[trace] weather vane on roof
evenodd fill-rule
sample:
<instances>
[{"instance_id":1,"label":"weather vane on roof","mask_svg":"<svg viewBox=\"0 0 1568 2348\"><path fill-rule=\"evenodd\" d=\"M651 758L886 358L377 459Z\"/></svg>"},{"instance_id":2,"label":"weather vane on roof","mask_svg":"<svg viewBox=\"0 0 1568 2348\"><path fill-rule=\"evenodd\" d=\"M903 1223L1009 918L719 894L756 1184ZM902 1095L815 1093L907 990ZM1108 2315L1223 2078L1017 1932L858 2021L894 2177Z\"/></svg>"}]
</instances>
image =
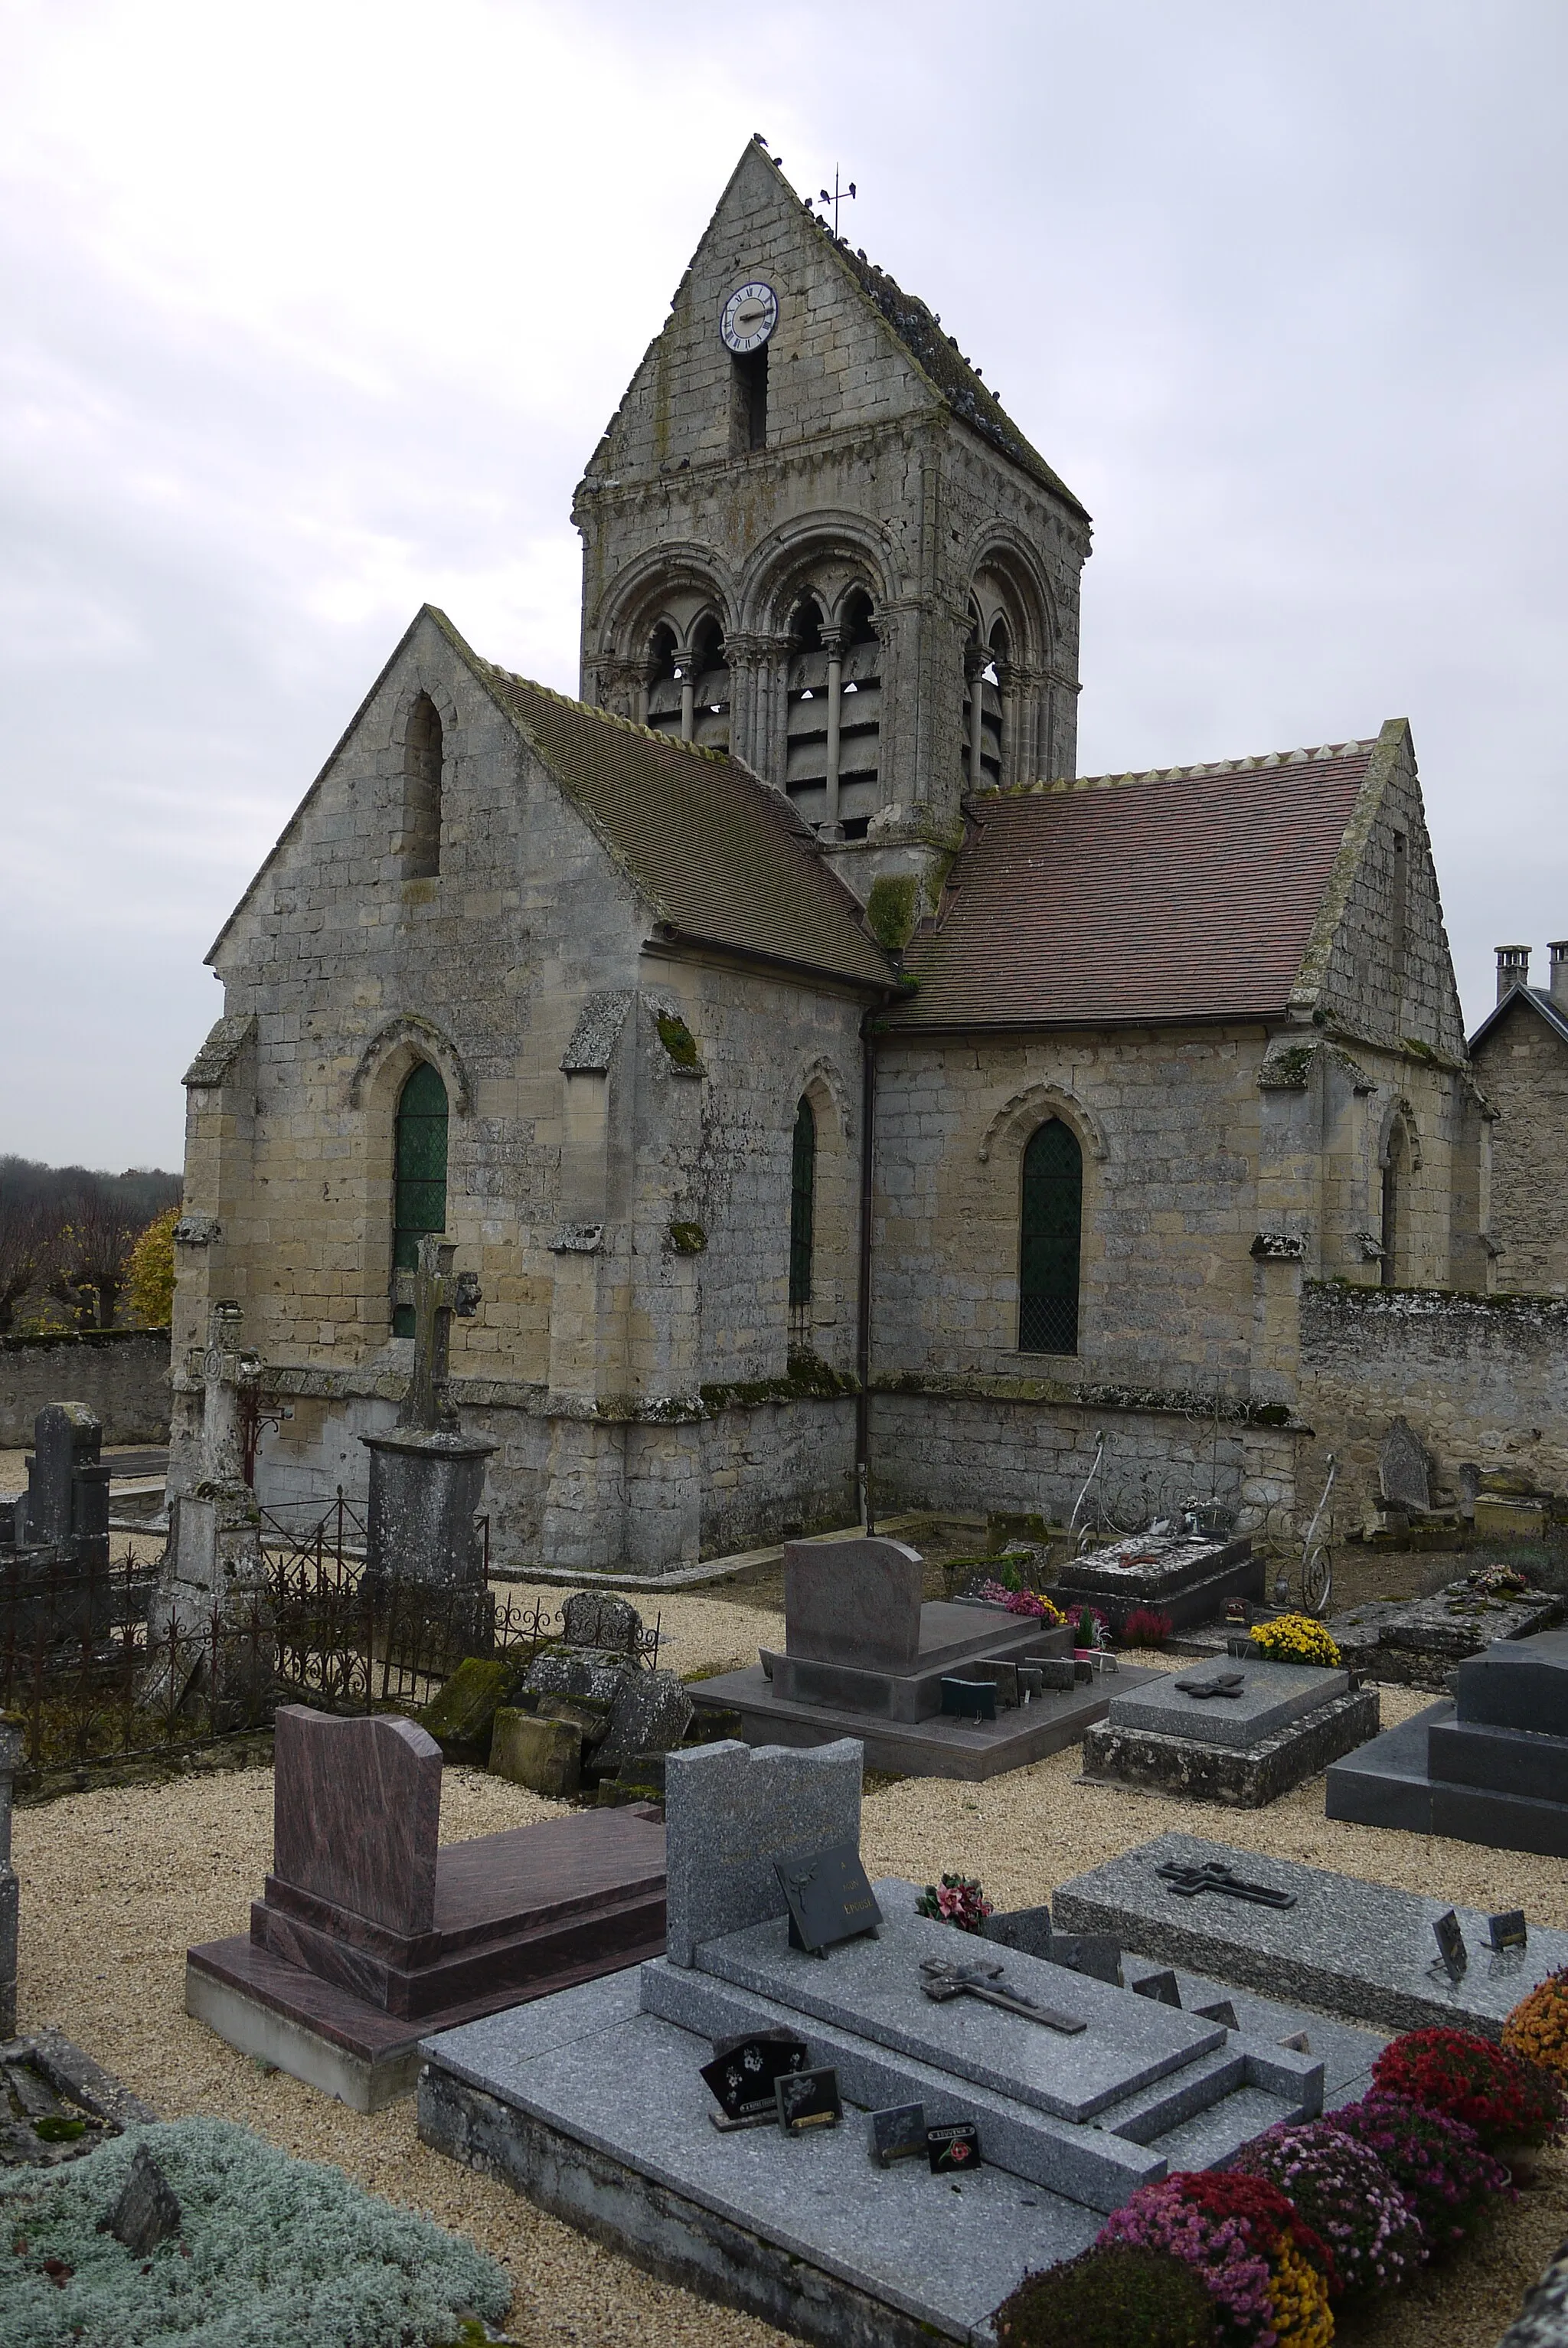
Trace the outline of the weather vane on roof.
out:
<instances>
[{"instance_id":1,"label":"weather vane on roof","mask_svg":"<svg viewBox=\"0 0 1568 2348\"><path fill-rule=\"evenodd\" d=\"M854 181L841 188L838 167L835 163L834 186L831 192L824 187L817 201L824 206L831 205L833 213L833 232L836 242L838 236L839 209L842 201L856 199L856 190Z\"/></svg>"}]
</instances>

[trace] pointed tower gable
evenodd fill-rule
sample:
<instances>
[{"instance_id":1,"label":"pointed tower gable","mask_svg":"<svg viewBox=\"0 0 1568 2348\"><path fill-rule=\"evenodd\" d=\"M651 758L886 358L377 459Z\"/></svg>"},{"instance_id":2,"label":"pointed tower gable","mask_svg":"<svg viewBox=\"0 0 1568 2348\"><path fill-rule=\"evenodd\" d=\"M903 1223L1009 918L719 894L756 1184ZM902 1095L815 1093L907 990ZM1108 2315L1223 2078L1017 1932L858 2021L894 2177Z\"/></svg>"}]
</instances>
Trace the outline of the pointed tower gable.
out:
<instances>
[{"instance_id":1,"label":"pointed tower gable","mask_svg":"<svg viewBox=\"0 0 1568 2348\"><path fill-rule=\"evenodd\" d=\"M743 152L655 339L579 486L573 514L584 537L582 698L703 747L732 749L791 800L864 902L878 877L925 885L957 839L962 791L1071 772L1076 763L1078 604L1089 518L922 304L825 229L755 142ZM759 288L751 339L725 344L724 308L748 287Z\"/></svg>"}]
</instances>

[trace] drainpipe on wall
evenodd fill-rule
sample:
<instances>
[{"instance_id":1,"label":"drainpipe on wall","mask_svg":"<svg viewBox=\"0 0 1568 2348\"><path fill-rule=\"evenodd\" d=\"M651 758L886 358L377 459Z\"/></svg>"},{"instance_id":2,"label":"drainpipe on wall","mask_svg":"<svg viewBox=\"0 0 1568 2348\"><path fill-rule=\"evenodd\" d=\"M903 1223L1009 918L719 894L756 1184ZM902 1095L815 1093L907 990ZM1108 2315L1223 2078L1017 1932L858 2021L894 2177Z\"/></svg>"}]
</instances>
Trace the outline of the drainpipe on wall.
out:
<instances>
[{"instance_id":1,"label":"drainpipe on wall","mask_svg":"<svg viewBox=\"0 0 1568 2348\"><path fill-rule=\"evenodd\" d=\"M872 1025L876 1012L867 1009L861 1022L862 1064L862 1124L856 1344L856 1483L860 1514L866 1537L874 1532L871 1485L871 1348L873 1189L875 1141L876 1051Z\"/></svg>"}]
</instances>

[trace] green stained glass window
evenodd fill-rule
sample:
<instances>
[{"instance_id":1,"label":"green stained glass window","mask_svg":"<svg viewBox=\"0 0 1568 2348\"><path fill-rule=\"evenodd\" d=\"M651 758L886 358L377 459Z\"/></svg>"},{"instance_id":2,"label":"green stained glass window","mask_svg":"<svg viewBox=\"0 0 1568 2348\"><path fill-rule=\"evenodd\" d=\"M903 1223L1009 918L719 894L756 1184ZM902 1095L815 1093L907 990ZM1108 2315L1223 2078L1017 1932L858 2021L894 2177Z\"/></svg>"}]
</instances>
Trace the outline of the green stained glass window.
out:
<instances>
[{"instance_id":1,"label":"green stained glass window","mask_svg":"<svg viewBox=\"0 0 1568 2348\"><path fill-rule=\"evenodd\" d=\"M419 1239L427 1232L441 1233L446 1224L448 1107L445 1085L435 1068L423 1062L411 1072L400 1095L395 1123L395 1184L394 1269L413 1271L416 1266ZM415 1326L414 1307L410 1304L395 1307L393 1328L395 1336L413 1336Z\"/></svg>"},{"instance_id":2,"label":"green stained glass window","mask_svg":"<svg viewBox=\"0 0 1568 2348\"><path fill-rule=\"evenodd\" d=\"M1070 1354L1077 1352L1081 1264L1082 1169L1081 1148L1069 1128L1057 1117L1037 1128L1023 1157L1020 1264L1020 1350Z\"/></svg>"},{"instance_id":3,"label":"green stained glass window","mask_svg":"<svg viewBox=\"0 0 1568 2348\"><path fill-rule=\"evenodd\" d=\"M810 1304L812 1292L816 1138L815 1116L808 1098L801 1097L794 1128L791 1185L789 1301L792 1310L802 1314Z\"/></svg>"}]
</instances>

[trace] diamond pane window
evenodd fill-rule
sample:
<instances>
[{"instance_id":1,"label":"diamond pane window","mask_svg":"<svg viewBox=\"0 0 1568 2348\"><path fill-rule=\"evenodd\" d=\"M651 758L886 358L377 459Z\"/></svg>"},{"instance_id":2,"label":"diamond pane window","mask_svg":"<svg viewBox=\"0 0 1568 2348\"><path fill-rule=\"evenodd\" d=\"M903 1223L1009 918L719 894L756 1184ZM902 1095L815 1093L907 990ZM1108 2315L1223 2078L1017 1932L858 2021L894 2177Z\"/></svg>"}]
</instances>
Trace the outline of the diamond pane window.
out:
<instances>
[{"instance_id":1,"label":"diamond pane window","mask_svg":"<svg viewBox=\"0 0 1568 2348\"><path fill-rule=\"evenodd\" d=\"M412 1271L416 1268L418 1241L425 1233L440 1233L446 1229L448 1107L445 1085L434 1067L423 1062L413 1070L401 1091L395 1122L395 1181L394 1269ZM414 1306L401 1305L395 1308L393 1332L395 1336L414 1335Z\"/></svg>"},{"instance_id":2,"label":"diamond pane window","mask_svg":"<svg viewBox=\"0 0 1568 2348\"><path fill-rule=\"evenodd\" d=\"M792 1317L792 1336L804 1336L812 1292L816 1138L815 1116L808 1099L803 1097L798 1105L793 1140L791 1188L789 1301Z\"/></svg>"},{"instance_id":3,"label":"diamond pane window","mask_svg":"<svg viewBox=\"0 0 1568 2348\"><path fill-rule=\"evenodd\" d=\"M1035 1130L1023 1159L1020 1264L1020 1351L1073 1354L1078 1347L1082 1178L1081 1152L1074 1135L1060 1118L1052 1118Z\"/></svg>"}]
</instances>

